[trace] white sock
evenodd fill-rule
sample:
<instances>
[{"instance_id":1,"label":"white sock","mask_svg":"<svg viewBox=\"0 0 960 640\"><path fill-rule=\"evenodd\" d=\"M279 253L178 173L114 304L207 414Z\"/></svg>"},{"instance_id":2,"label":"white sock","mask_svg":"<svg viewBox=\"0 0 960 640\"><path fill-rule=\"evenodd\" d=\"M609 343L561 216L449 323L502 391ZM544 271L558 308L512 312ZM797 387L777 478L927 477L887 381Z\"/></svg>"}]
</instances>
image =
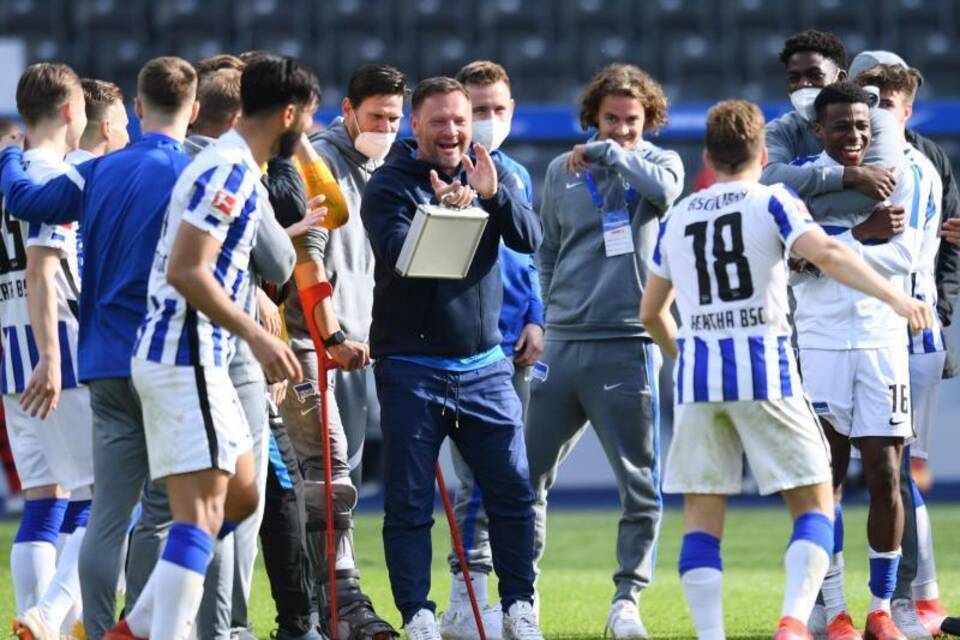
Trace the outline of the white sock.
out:
<instances>
[{"instance_id":1,"label":"white sock","mask_svg":"<svg viewBox=\"0 0 960 640\"><path fill-rule=\"evenodd\" d=\"M833 559L826 573L821 590L827 615L828 623L833 621L836 616L848 610L844 595L843 575L844 563L842 551L834 554Z\"/></svg>"},{"instance_id":2,"label":"white sock","mask_svg":"<svg viewBox=\"0 0 960 640\"><path fill-rule=\"evenodd\" d=\"M78 570L78 558L86 527L78 527L73 533L69 534L60 554L55 574L41 600L38 606L47 624L54 629L59 629L70 612L80 600L80 588Z\"/></svg>"},{"instance_id":3,"label":"white sock","mask_svg":"<svg viewBox=\"0 0 960 640\"><path fill-rule=\"evenodd\" d=\"M787 549L784 558L786 573L786 585L782 615L792 617L806 624L815 603L819 591L830 564L829 556L822 546L808 540L798 539L791 543Z\"/></svg>"},{"instance_id":4,"label":"white sock","mask_svg":"<svg viewBox=\"0 0 960 640\"><path fill-rule=\"evenodd\" d=\"M681 577L681 581L690 612L699 640L725 640L723 621L722 594L722 572L714 568L706 567L699 567L685 571Z\"/></svg>"},{"instance_id":5,"label":"white sock","mask_svg":"<svg viewBox=\"0 0 960 640\"><path fill-rule=\"evenodd\" d=\"M939 598L939 594L934 553L933 537L929 514L926 505L920 505L916 510L918 549L918 560L917 573L912 585L913 596L915 600L934 600Z\"/></svg>"},{"instance_id":6,"label":"white sock","mask_svg":"<svg viewBox=\"0 0 960 640\"><path fill-rule=\"evenodd\" d=\"M22 613L32 607L36 606L56 572L56 547L53 543L44 541L30 541L13 544L11 549L10 566L14 590L17 614Z\"/></svg>"},{"instance_id":7,"label":"white sock","mask_svg":"<svg viewBox=\"0 0 960 640\"><path fill-rule=\"evenodd\" d=\"M470 607L470 601L465 578L463 572L456 572L453 576L451 583L450 600L451 605L458 604ZM471 581L478 604L481 609L488 605L488 578L487 574L480 572L471 573Z\"/></svg>"},{"instance_id":8,"label":"white sock","mask_svg":"<svg viewBox=\"0 0 960 640\"><path fill-rule=\"evenodd\" d=\"M128 611L124 618L132 634L137 637L142 638L148 637L150 633L154 606L154 596L157 570L155 566L137 599L133 608Z\"/></svg>"},{"instance_id":9,"label":"white sock","mask_svg":"<svg viewBox=\"0 0 960 640\"><path fill-rule=\"evenodd\" d=\"M152 621L148 637L157 640L178 640L188 638L198 612L203 594L205 575L165 560L160 560L154 571L156 579Z\"/></svg>"}]
</instances>

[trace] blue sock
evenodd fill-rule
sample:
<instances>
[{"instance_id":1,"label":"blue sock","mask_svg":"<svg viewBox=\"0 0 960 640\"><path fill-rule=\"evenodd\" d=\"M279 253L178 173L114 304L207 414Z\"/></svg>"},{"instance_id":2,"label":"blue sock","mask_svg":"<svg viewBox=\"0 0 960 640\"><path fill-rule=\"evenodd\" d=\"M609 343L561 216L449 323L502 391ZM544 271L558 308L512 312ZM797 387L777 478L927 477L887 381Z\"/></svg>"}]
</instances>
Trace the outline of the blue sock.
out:
<instances>
[{"instance_id":1,"label":"blue sock","mask_svg":"<svg viewBox=\"0 0 960 640\"><path fill-rule=\"evenodd\" d=\"M891 599L895 588L900 559L900 550L892 552L876 552L871 547L868 554L870 572L869 585L871 593L875 598L886 601Z\"/></svg>"},{"instance_id":2,"label":"blue sock","mask_svg":"<svg viewBox=\"0 0 960 640\"><path fill-rule=\"evenodd\" d=\"M224 521L219 532L218 531L217 540L222 540L236 530L238 526L238 523L226 521Z\"/></svg>"},{"instance_id":3,"label":"blue sock","mask_svg":"<svg viewBox=\"0 0 960 640\"><path fill-rule=\"evenodd\" d=\"M711 639L724 638L722 602L722 564L720 554L720 540L710 534L695 531L687 533L683 538L679 560L679 568L683 590L698 638Z\"/></svg>"},{"instance_id":4,"label":"blue sock","mask_svg":"<svg viewBox=\"0 0 960 640\"><path fill-rule=\"evenodd\" d=\"M92 504L92 500L80 500L78 501L70 501L67 506L63 520L61 525L60 532L67 535L72 534L78 528L85 528L88 522Z\"/></svg>"},{"instance_id":5,"label":"blue sock","mask_svg":"<svg viewBox=\"0 0 960 640\"><path fill-rule=\"evenodd\" d=\"M191 524L179 522L175 522L171 527L163 554L162 559L204 576L213 551L213 540L207 532Z\"/></svg>"},{"instance_id":6,"label":"blue sock","mask_svg":"<svg viewBox=\"0 0 960 640\"><path fill-rule=\"evenodd\" d=\"M56 545L68 503L66 499L49 498L45 499L29 500L24 503L24 510L14 543L35 542L47 542Z\"/></svg>"},{"instance_id":7,"label":"blue sock","mask_svg":"<svg viewBox=\"0 0 960 640\"><path fill-rule=\"evenodd\" d=\"M684 534L679 557L679 572L681 576L689 570L699 568L712 568L722 572L722 563L720 555L720 540L708 533L696 531Z\"/></svg>"},{"instance_id":8,"label":"blue sock","mask_svg":"<svg viewBox=\"0 0 960 640\"><path fill-rule=\"evenodd\" d=\"M802 514L796 519L790 541L792 543L798 540L807 540L823 548L829 558L833 556L837 529L826 514L811 511ZM842 526L841 528L841 546L842 544Z\"/></svg>"},{"instance_id":9,"label":"blue sock","mask_svg":"<svg viewBox=\"0 0 960 640\"><path fill-rule=\"evenodd\" d=\"M844 543L844 532L843 509L842 505L836 505L834 510L835 514L833 526L833 549L832 553L839 553L843 551Z\"/></svg>"}]
</instances>

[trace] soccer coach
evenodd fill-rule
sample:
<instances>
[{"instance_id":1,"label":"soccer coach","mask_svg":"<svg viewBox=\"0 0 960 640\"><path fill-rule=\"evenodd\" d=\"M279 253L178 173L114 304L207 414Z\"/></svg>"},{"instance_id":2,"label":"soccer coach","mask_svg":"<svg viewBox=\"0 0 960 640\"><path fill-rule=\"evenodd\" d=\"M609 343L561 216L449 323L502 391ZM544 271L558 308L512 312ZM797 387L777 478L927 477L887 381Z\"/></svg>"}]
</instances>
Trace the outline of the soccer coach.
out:
<instances>
[{"instance_id":1,"label":"soccer coach","mask_svg":"<svg viewBox=\"0 0 960 640\"><path fill-rule=\"evenodd\" d=\"M383 532L386 559L394 599L403 616L408 635L425 639L440 638L434 619L435 604L429 602L434 470L443 438L450 436L477 478L489 518L493 563L499 579L506 637L540 638L533 612L533 495L529 480L519 398L512 387L513 365L503 354L498 326L503 287L498 264L499 240L518 252L533 253L543 237L539 220L513 182L501 180L503 173L483 146L473 145L475 161L466 156L471 140L471 103L461 83L443 77L423 80L412 93L412 127L415 139L398 141L366 187L360 213L376 258L371 344L384 440L385 518ZM467 276L460 280L404 278L394 268L418 205L441 202L451 206L479 206L490 216Z\"/></svg>"}]
</instances>

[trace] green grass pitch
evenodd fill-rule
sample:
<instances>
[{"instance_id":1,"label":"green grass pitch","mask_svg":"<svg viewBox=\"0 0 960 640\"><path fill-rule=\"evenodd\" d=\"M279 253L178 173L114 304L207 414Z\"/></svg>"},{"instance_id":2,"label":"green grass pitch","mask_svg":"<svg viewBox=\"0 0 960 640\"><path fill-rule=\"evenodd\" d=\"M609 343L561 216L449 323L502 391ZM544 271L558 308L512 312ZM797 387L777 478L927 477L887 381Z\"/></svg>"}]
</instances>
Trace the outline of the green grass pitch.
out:
<instances>
[{"instance_id":1,"label":"green grass pitch","mask_svg":"<svg viewBox=\"0 0 960 640\"><path fill-rule=\"evenodd\" d=\"M540 582L543 628L549 638L601 638L612 589L611 575L614 565L614 541L618 515L612 511L578 512L556 511L549 520L547 550ZM790 533L790 519L782 508L739 508L729 512L722 551L725 568L725 613L728 638L769 638L778 618L783 585L782 554ZM667 510L663 520L654 585L641 596L640 609L648 629L655 638L691 638L693 634L676 569L682 519L678 510ZM960 528L960 505L931 505L941 591L949 611L960 612L960 546L957 532ZM399 618L392 604L383 558L379 516L365 514L357 518L356 538L365 590L373 599L380 613L396 624ZM864 507L846 510L846 592L856 621L862 625L868 598ZM0 525L0 619L5 625L13 616L13 595L9 572L9 547L17 524L9 519ZM445 559L448 548L446 523L440 513L434 530L433 597L443 610L450 581ZM275 613L262 565L256 575L250 611L257 637L269 637Z\"/></svg>"}]
</instances>

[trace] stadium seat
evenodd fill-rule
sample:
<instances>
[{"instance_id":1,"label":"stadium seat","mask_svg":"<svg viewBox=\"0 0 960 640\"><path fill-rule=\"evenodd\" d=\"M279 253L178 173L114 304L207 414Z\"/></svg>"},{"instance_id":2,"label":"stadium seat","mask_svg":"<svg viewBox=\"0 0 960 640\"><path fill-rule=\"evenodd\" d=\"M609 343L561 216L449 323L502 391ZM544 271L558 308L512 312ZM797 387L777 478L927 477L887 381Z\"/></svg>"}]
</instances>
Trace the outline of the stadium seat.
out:
<instances>
[{"instance_id":1,"label":"stadium seat","mask_svg":"<svg viewBox=\"0 0 960 640\"><path fill-rule=\"evenodd\" d=\"M169 52L176 51L179 56L191 62L222 53L234 51L233 43L217 36L216 32L206 33L189 32L174 32L158 39L158 51Z\"/></svg>"},{"instance_id":2,"label":"stadium seat","mask_svg":"<svg viewBox=\"0 0 960 640\"><path fill-rule=\"evenodd\" d=\"M943 31L934 31L921 34L903 43L900 53L908 63L920 70L924 77L925 82L921 90L921 98L956 96L960 91L960 79L957 74L956 57L953 38Z\"/></svg>"},{"instance_id":3,"label":"stadium seat","mask_svg":"<svg viewBox=\"0 0 960 640\"><path fill-rule=\"evenodd\" d=\"M617 35L605 35L599 32L580 33L581 39L577 44L579 69L578 82L582 83L586 81L602 68L612 63L619 62L634 64L654 74L657 60L655 40L650 38L640 39L630 39Z\"/></svg>"},{"instance_id":4,"label":"stadium seat","mask_svg":"<svg viewBox=\"0 0 960 640\"><path fill-rule=\"evenodd\" d=\"M93 34L111 30L146 30L149 15L147 2L143 0L73 0L70 5L73 29L75 33Z\"/></svg>"},{"instance_id":5,"label":"stadium seat","mask_svg":"<svg viewBox=\"0 0 960 640\"><path fill-rule=\"evenodd\" d=\"M720 15L724 25L724 33L729 34L733 33L739 38L745 32L771 32L788 31L796 26L793 16L795 12L795 4L789 0L724 0Z\"/></svg>"},{"instance_id":6,"label":"stadium seat","mask_svg":"<svg viewBox=\"0 0 960 640\"><path fill-rule=\"evenodd\" d=\"M561 40L570 37L578 37L582 42L584 33L594 34L599 32L612 36L627 36L630 32L630 17L631 7L626 3L615 0L565 0L561 6L560 32Z\"/></svg>"},{"instance_id":7,"label":"stadium seat","mask_svg":"<svg viewBox=\"0 0 960 640\"><path fill-rule=\"evenodd\" d=\"M256 32L265 29L275 31L284 31L289 35L298 35L309 38L311 25L313 21L313 3L309 0L233 0L233 16L240 40L256 37Z\"/></svg>"},{"instance_id":8,"label":"stadium seat","mask_svg":"<svg viewBox=\"0 0 960 640\"><path fill-rule=\"evenodd\" d=\"M179 31L186 30L208 34L213 33L221 34L232 29L231 9L232 3L228 0L153 0L150 5L154 27L158 35L175 30Z\"/></svg>"},{"instance_id":9,"label":"stadium seat","mask_svg":"<svg viewBox=\"0 0 960 640\"><path fill-rule=\"evenodd\" d=\"M354 32L362 31L377 35L382 38L394 39L396 29L395 3L391 0L327 0L322 3L316 3L316 11L315 18L317 22L318 36L322 37L332 33L337 34L343 31Z\"/></svg>"},{"instance_id":10,"label":"stadium seat","mask_svg":"<svg viewBox=\"0 0 960 640\"><path fill-rule=\"evenodd\" d=\"M478 6L478 22L481 35L491 34L496 38L500 36L513 37L523 34L537 36L551 39L556 35L553 3L531 2L521 0L487 0Z\"/></svg>"},{"instance_id":11,"label":"stadium seat","mask_svg":"<svg viewBox=\"0 0 960 640\"><path fill-rule=\"evenodd\" d=\"M42 32L51 35L62 35L63 28L66 24L66 20L57 20L55 16L65 16L67 5L66 0L5 0L0 3L0 33L20 33L28 31L32 33Z\"/></svg>"},{"instance_id":12,"label":"stadium seat","mask_svg":"<svg viewBox=\"0 0 960 640\"><path fill-rule=\"evenodd\" d=\"M659 80L670 83L672 92L675 85L679 89L674 96L684 99L703 99L716 100L734 96L727 93L731 86L732 68L732 60L727 48L700 35L691 34L683 37L675 38L664 43L663 77Z\"/></svg>"},{"instance_id":13,"label":"stadium seat","mask_svg":"<svg viewBox=\"0 0 960 640\"><path fill-rule=\"evenodd\" d=\"M104 46L104 40L100 38L82 38L79 45L84 52L90 66L90 75L112 81L119 85L128 97L136 94L137 77L140 67L160 50L143 38L143 34L115 32L112 37L109 48ZM168 49L162 53L171 53Z\"/></svg>"},{"instance_id":14,"label":"stadium seat","mask_svg":"<svg viewBox=\"0 0 960 640\"><path fill-rule=\"evenodd\" d=\"M394 41L389 41L380 36L363 31L359 32L344 31L335 33L335 63L333 75L336 79L337 86L346 86L349 76L357 66L367 63L387 63L404 70L408 70L412 55L408 47L400 46Z\"/></svg>"},{"instance_id":15,"label":"stadium seat","mask_svg":"<svg viewBox=\"0 0 960 640\"><path fill-rule=\"evenodd\" d=\"M953 33L957 30L956 20L960 17L960 8L955 1L937 0L885 0L882 6L883 22L883 29L887 32L896 32L902 29L913 29L924 28L930 30L942 30L946 29Z\"/></svg>"},{"instance_id":16,"label":"stadium seat","mask_svg":"<svg viewBox=\"0 0 960 640\"><path fill-rule=\"evenodd\" d=\"M467 39L475 39L476 9L472 0L458 0L456 15L451 15L449 4L444 0L404 0L398 3L398 19L403 35L419 38L431 37L455 36Z\"/></svg>"},{"instance_id":17,"label":"stadium seat","mask_svg":"<svg viewBox=\"0 0 960 640\"><path fill-rule=\"evenodd\" d=\"M574 51L554 43L539 35L531 35L506 37L501 35L498 39L498 59L507 69L511 76L519 79L515 87L515 92L521 94L525 99L540 102L545 102L555 99L565 100L570 94L571 87L577 83L574 67Z\"/></svg>"},{"instance_id":18,"label":"stadium seat","mask_svg":"<svg viewBox=\"0 0 960 640\"><path fill-rule=\"evenodd\" d=\"M415 44L416 54L416 77L420 79L440 75L446 75L453 76L465 64L475 59L495 57L492 52L476 46L469 40L453 35L426 39L418 38Z\"/></svg>"},{"instance_id":19,"label":"stadium seat","mask_svg":"<svg viewBox=\"0 0 960 640\"><path fill-rule=\"evenodd\" d=\"M786 100L786 81L784 67L778 57L788 33L774 31L752 30L747 32L739 32L735 49L733 67L744 87L744 98L752 100Z\"/></svg>"},{"instance_id":20,"label":"stadium seat","mask_svg":"<svg viewBox=\"0 0 960 640\"><path fill-rule=\"evenodd\" d=\"M799 24L805 29L810 28L826 30L836 33L843 31L860 33L862 37L872 40L877 32L878 26L876 6L869 2L844 2L840 0L807 0L797 4L799 11ZM849 48L849 43L844 44Z\"/></svg>"},{"instance_id":21,"label":"stadium seat","mask_svg":"<svg viewBox=\"0 0 960 640\"><path fill-rule=\"evenodd\" d=\"M236 51L263 50L298 58L316 74L321 83L333 80L334 54L334 42L330 39L314 39L300 36L288 29L273 27L253 29L240 34L241 39L236 42Z\"/></svg>"}]
</instances>

